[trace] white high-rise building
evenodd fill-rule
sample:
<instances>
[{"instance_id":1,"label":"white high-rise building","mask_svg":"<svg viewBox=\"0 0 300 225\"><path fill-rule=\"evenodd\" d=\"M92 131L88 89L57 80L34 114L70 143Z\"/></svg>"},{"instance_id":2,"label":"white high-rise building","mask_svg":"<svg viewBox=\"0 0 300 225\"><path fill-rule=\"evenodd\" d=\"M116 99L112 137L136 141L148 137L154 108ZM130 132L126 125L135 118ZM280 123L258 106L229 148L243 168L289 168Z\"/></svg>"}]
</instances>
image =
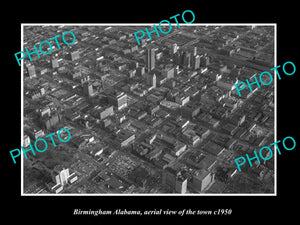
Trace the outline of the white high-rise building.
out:
<instances>
[{"instance_id":1,"label":"white high-rise building","mask_svg":"<svg viewBox=\"0 0 300 225\"><path fill-rule=\"evenodd\" d=\"M67 184L69 180L69 179L73 174L70 175L68 167L67 169L66 169L60 166L58 166L58 167L54 169L55 174L54 176L56 184L61 184L63 186Z\"/></svg>"}]
</instances>

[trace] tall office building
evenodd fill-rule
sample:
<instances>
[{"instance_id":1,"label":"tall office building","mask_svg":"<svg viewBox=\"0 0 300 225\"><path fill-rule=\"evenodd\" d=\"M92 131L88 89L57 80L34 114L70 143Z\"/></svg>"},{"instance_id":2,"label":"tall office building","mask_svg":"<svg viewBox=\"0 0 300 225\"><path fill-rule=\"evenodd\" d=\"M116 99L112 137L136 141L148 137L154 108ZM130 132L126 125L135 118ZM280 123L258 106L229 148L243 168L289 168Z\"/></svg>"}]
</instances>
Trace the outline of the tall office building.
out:
<instances>
[{"instance_id":1,"label":"tall office building","mask_svg":"<svg viewBox=\"0 0 300 225\"><path fill-rule=\"evenodd\" d=\"M145 73L145 67L141 67L141 66L137 68L137 73L135 73L139 76L143 76Z\"/></svg>"},{"instance_id":2,"label":"tall office building","mask_svg":"<svg viewBox=\"0 0 300 225\"><path fill-rule=\"evenodd\" d=\"M191 53L189 52L184 52L182 56L183 57L182 61L183 59L183 67L186 68L190 68L191 62Z\"/></svg>"},{"instance_id":3,"label":"tall office building","mask_svg":"<svg viewBox=\"0 0 300 225\"><path fill-rule=\"evenodd\" d=\"M200 66L203 67L207 67L210 63L209 57L205 54L206 55L201 55L200 58Z\"/></svg>"},{"instance_id":4,"label":"tall office building","mask_svg":"<svg viewBox=\"0 0 300 225\"><path fill-rule=\"evenodd\" d=\"M197 54L197 47L195 45L193 51L193 56L196 56Z\"/></svg>"},{"instance_id":5,"label":"tall office building","mask_svg":"<svg viewBox=\"0 0 300 225\"><path fill-rule=\"evenodd\" d=\"M148 85L153 86L151 87L156 88L156 75L154 74L148 74L148 78L147 82L148 80Z\"/></svg>"},{"instance_id":6,"label":"tall office building","mask_svg":"<svg viewBox=\"0 0 300 225\"><path fill-rule=\"evenodd\" d=\"M59 168L55 168L54 171L56 173L55 178L55 180L57 184L61 184L63 187L66 183L67 185L69 174L69 169L66 169L58 167Z\"/></svg>"},{"instance_id":7,"label":"tall office building","mask_svg":"<svg viewBox=\"0 0 300 225\"><path fill-rule=\"evenodd\" d=\"M52 178L55 183L52 182L46 183L46 185L52 192L57 193L61 192L66 184L71 184L75 182L78 178L76 172L74 172L70 174L70 172L68 168L66 170L63 166L59 165L56 165L58 166L55 166L52 172Z\"/></svg>"},{"instance_id":8,"label":"tall office building","mask_svg":"<svg viewBox=\"0 0 300 225\"><path fill-rule=\"evenodd\" d=\"M44 123L45 128L49 130L56 125L61 122L62 118L62 116L57 112L55 113L54 113L50 116L46 116L46 117L42 119L43 125Z\"/></svg>"},{"instance_id":9,"label":"tall office building","mask_svg":"<svg viewBox=\"0 0 300 225\"><path fill-rule=\"evenodd\" d=\"M197 56L193 57L193 61L192 66L194 70L196 70L200 68L200 56L199 55L195 55Z\"/></svg>"},{"instance_id":10,"label":"tall office building","mask_svg":"<svg viewBox=\"0 0 300 225\"><path fill-rule=\"evenodd\" d=\"M107 96L109 101L113 106L117 108L118 111L126 107L127 107L127 94L126 94L123 92L114 91L114 92L108 94Z\"/></svg>"},{"instance_id":11,"label":"tall office building","mask_svg":"<svg viewBox=\"0 0 300 225\"><path fill-rule=\"evenodd\" d=\"M173 59L175 63L175 64L180 65L181 59L181 55L180 51L178 51L173 55Z\"/></svg>"},{"instance_id":12,"label":"tall office building","mask_svg":"<svg viewBox=\"0 0 300 225\"><path fill-rule=\"evenodd\" d=\"M155 49L151 48L148 48L146 54L146 60L147 72L149 72L155 68Z\"/></svg>"},{"instance_id":13,"label":"tall office building","mask_svg":"<svg viewBox=\"0 0 300 225\"><path fill-rule=\"evenodd\" d=\"M118 110L120 110L126 107L127 107L127 96L124 92L120 92L122 93L118 93L120 94L116 96L117 100L117 106Z\"/></svg>"},{"instance_id":14,"label":"tall office building","mask_svg":"<svg viewBox=\"0 0 300 225\"><path fill-rule=\"evenodd\" d=\"M108 106L110 107L101 107L100 110L99 114L100 114L99 118L102 120L103 120L108 117L112 115L114 115L113 106Z\"/></svg>"},{"instance_id":15,"label":"tall office building","mask_svg":"<svg viewBox=\"0 0 300 225\"><path fill-rule=\"evenodd\" d=\"M175 71L175 67L173 66L166 66L165 69L162 70L161 74L168 79L174 78Z\"/></svg>"},{"instance_id":16,"label":"tall office building","mask_svg":"<svg viewBox=\"0 0 300 225\"><path fill-rule=\"evenodd\" d=\"M191 66L191 53L187 51L179 50L175 55L174 61L178 64L180 68L190 68Z\"/></svg>"},{"instance_id":17,"label":"tall office building","mask_svg":"<svg viewBox=\"0 0 300 225\"><path fill-rule=\"evenodd\" d=\"M86 96L90 97L94 95L93 88L92 84L88 82L84 82L86 83L83 83L83 92Z\"/></svg>"}]
</instances>

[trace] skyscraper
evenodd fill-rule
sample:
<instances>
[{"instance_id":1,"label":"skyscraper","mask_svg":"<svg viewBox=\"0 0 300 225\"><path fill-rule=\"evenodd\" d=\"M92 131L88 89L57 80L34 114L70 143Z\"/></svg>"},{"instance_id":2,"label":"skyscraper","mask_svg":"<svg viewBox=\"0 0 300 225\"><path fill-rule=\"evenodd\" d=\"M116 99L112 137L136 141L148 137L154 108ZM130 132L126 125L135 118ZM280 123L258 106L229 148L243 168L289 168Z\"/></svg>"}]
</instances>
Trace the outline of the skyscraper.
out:
<instances>
[{"instance_id":1,"label":"skyscraper","mask_svg":"<svg viewBox=\"0 0 300 225\"><path fill-rule=\"evenodd\" d=\"M192 59L194 59L193 62L193 69L195 69L196 70L200 68L200 57L201 56L197 55Z\"/></svg>"},{"instance_id":2,"label":"skyscraper","mask_svg":"<svg viewBox=\"0 0 300 225\"><path fill-rule=\"evenodd\" d=\"M84 82L86 83L83 83L83 92L85 95L90 97L94 95L93 88L92 84L88 82Z\"/></svg>"},{"instance_id":3,"label":"skyscraper","mask_svg":"<svg viewBox=\"0 0 300 225\"><path fill-rule=\"evenodd\" d=\"M108 100L118 111L123 109L123 108L127 107L127 94L123 92L116 91L112 91L114 92L108 93L107 98L108 96Z\"/></svg>"},{"instance_id":4,"label":"skyscraper","mask_svg":"<svg viewBox=\"0 0 300 225\"><path fill-rule=\"evenodd\" d=\"M52 182L46 183L46 185L52 192L57 193L61 192L66 184L71 184L75 182L78 178L76 172L74 172L70 174L70 172L68 168L65 169L62 165L56 165L53 170L51 174L53 179L54 183Z\"/></svg>"},{"instance_id":5,"label":"skyscraper","mask_svg":"<svg viewBox=\"0 0 300 225\"><path fill-rule=\"evenodd\" d=\"M145 67L141 67L141 66L137 68L137 75L139 76L143 76L145 73Z\"/></svg>"},{"instance_id":6,"label":"skyscraper","mask_svg":"<svg viewBox=\"0 0 300 225\"><path fill-rule=\"evenodd\" d=\"M148 74L148 85L150 85L154 88L156 88L156 75L154 74Z\"/></svg>"},{"instance_id":7,"label":"skyscraper","mask_svg":"<svg viewBox=\"0 0 300 225\"><path fill-rule=\"evenodd\" d=\"M69 169L65 169L60 167L62 166L58 166L54 168L54 174L55 180L57 184L61 184L63 187L66 183L67 184L68 179L69 175Z\"/></svg>"},{"instance_id":8,"label":"skyscraper","mask_svg":"<svg viewBox=\"0 0 300 225\"><path fill-rule=\"evenodd\" d=\"M148 48L146 54L146 60L147 72L149 72L155 68L155 49L151 48Z\"/></svg>"},{"instance_id":9,"label":"skyscraper","mask_svg":"<svg viewBox=\"0 0 300 225\"><path fill-rule=\"evenodd\" d=\"M183 59L183 67L186 68L190 68L191 60L191 53L189 52L184 52L183 57L182 55Z\"/></svg>"},{"instance_id":10,"label":"skyscraper","mask_svg":"<svg viewBox=\"0 0 300 225\"><path fill-rule=\"evenodd\" d=\"M206 55L201 55L200 58L200 67L207 67L210 63L209 57L205 54Z\"/></svg>"},{"instance_id":11,"label":"skyscraper","mask_svg":"<svg viewBox=\"0 0 300 225\"><path fill-rule=\"evenodd\" d=\"M195 45L193 51L193 56L196 56L197 54L197 47Z\"/></svg>"}]
</instances>

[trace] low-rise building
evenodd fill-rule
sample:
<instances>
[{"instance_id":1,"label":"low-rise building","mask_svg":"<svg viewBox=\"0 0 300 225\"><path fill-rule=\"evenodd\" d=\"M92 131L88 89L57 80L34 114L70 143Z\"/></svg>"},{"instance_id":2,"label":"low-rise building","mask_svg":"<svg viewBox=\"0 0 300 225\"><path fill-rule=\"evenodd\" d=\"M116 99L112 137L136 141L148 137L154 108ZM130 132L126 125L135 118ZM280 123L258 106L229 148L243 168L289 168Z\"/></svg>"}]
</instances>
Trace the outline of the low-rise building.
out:
<instances>
[{"instance_id":1,"label":"low-rise building","mask_svg":"<svg viewBox=\"0 0 300 225\"><path fill-rule=\"evenodd\" d=\"M197 171L195 175L193 175L192 184L193 189L199 192L203 192L213 181L214 183L214 174L211 173L206 170L202 169L203 170Z\"/></svg>"},{"instance_id":2,"label":"low-rise building","mask_svg":"<svg viewBox=\"0 0 300 225\"><path fill-rule=\"evenodd\" d=\"M200 137L198 136L194 130L190 129L186 129L183 133L183 137L189 144L193 146L199 141L200 141Z\"/></svg>"},{"instance_id":3,"label":"low-rise building","mask_svg":"<svg viewBox=\"0 0 300 225\"><path fill-rule=\"evenodd\" d=\"M133 134L128 130L123 129L125 130L120 130L117 134L116 136L119 144L121 146L119 147L124 147L128 145L134 141L135 139L135 135Z\"/></svg>"},{"instance_id":4,"label":"low-rise building","mask_svg":"<svg viewBox=\"0 0 300 225\"><path fill-rule=\"evenodd\" d=\"M218 156L222 154L222 153L225 149L225 148L211 141L208 141L206 145L203 148L205 151L215 156Z\"/></svg>"}]
</instances>

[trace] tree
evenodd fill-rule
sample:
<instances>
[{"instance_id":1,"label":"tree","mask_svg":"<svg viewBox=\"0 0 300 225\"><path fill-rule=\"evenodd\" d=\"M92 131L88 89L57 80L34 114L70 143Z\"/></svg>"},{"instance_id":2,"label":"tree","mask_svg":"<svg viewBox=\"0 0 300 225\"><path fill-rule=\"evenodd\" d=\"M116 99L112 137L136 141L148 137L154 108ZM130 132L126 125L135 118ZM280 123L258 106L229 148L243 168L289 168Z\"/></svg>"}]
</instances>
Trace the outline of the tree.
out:
<instances>
[{"instance_id":1,"label":"tree","mask_svg":"<svg viewBox=\"0 0 300 225\"><path fill-rule=\"evenodd\" d=\"M216 171L215 176L217 180L218 178L218 180L223 182L226 183L228 179L228 169L220 166L218 166L217 168L216 166Z\"/></svg>"}]
</instances>

